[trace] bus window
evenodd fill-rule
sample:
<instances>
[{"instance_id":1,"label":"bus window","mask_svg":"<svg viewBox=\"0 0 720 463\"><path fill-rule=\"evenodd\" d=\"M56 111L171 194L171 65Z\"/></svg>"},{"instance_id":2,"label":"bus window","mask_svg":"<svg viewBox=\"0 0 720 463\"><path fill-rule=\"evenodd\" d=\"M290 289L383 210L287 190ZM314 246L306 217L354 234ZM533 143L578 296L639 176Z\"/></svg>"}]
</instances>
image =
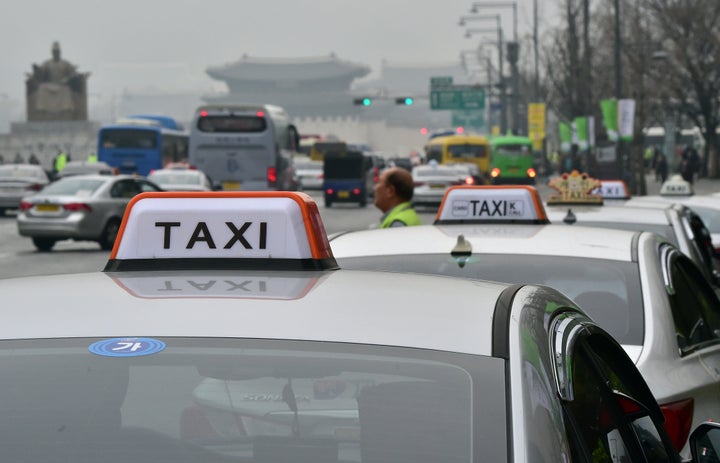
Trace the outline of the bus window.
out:
<instances>
[{"instance_id":1,"label":"bus window","mask_svg":"<svg viewBox=\"0 0 720 463\"><path fill-rule=\"evenodd\" d=\"M468 144L464 144L460 145L448 145L448 150L450 157L457 159L466 159L483 158L488 156L488 152L487 147L482 145Z\"/></svg>"},{"instance_id":2,"label":"bus window","mask_svg":"<svg viewBox=\"0 0 720 463\"><path fill-rule=\"evenodd\" d=\"M260 116L248 116L226 115L220 116L201 116L198 120L197 127L200 131L205 132L234 133L257 132L261 132L265 131L267 127L267 123L264 117Z\"/></svg>"},{"instance_id":3,"label":"bus window","mask_svg":"<svg viewBox=\"0 0 720 463\"><path fill-rule=\"evenodd\" d=\"M102 147L109 148L132 148L153 149L157 147L157 133L155 130L133 129L125 129L120 128L116 129L109 129L101 131L101 138L100 142Z\"/></svg>"},{"instance_id":4,"label":"bus window","mask_svg":"<svg viewBox=\"0 0 720 463\"><path fill-rule=\"evenodd\" d=\"M428 145L426 148L426 159L429 163L429 161L434 160L438 162L438 163L442 163L442 145Z\"/></svg>"},{"instance_id":5,"label":"bus window","mask_svg":"<svg viewBox=\"0 0 720 463\"><path fill-rule=\"evenodd\" d=\"M530 146L522 144L509 144L505 145L497 146L497 154L505 156L512 156L516 157L525 156L529 155L531 153Z\"/></svg>"}]
</instances>

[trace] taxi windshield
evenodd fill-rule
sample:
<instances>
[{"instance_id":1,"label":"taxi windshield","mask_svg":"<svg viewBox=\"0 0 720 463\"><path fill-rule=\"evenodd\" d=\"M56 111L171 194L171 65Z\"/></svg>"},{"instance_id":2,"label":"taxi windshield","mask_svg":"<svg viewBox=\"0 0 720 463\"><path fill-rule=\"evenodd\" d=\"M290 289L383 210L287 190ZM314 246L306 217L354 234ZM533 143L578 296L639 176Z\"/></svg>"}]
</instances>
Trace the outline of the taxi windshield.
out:
<instances>
[{"instance_id":1,"label":"taxi windshield","mask_svg":"<svg viewBox=\"0 0 720 463\"><path fill-rule=\"evenodd\" d=\"M510 283L533 284L549 286L557 289L572 299L592 318L622 344L642 345L644 333L641 285L637 266L633 263L608 260L552 256L539 256L500 254L490 254L474 255L469 258L454 258L447 254L396 255L343 258L336 258L341 269L351 269L408 272L487 280Z\"/></svg>"},{"instance_id":2,"label":"taxi windshield","mask_svg":"<svg viewBox=\"0 0 720 463\"><path fill-rule=\"evenodd\" d=\"M7 461L61 461L84 462L110 461L294 463L339 463L388 461L410 463L475 463L474 455L481 454L490 461L507 461L506 431L505 362L497 358L414 349L301 341L188 338L152 339L165 349L148 355L128 355L122 358L97 345L115 340L87 339L0 341L0 364L4 373L0 383L0 447ZM479 419L481 413L494 419Z\"/></svg>"}]
</instances>

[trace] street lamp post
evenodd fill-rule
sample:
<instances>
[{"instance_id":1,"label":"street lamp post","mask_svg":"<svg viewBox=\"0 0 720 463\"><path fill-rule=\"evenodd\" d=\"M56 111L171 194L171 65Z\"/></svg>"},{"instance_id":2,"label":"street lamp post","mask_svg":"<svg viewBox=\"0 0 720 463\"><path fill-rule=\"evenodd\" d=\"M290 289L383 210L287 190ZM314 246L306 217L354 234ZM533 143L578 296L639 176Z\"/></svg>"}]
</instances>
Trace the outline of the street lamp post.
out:
<instances>
[{"instance_id":1,"label":"street lamp post","mask_svg":"<svg viewBox=\"0 0 720 463\"><path fill-rule=\"evenodd\" d=\"M503 32L500 23L499 14L497 17L497 29L498 65L498 79L500 92L501 106L500 129L503 134L507 131L507 113L506 90L503 68L504 64L503 51L504 46L503 37ZM491 29L466 29L466 35L467 39L476 33L496 32Z\"/></svg>"},{"instance_id":2,"label":"street lamp post","mask_svg":"<svg viewBox=\"0 0 720 463\"><path fill-rule=\"evenodd\" d=\"M499 1L497 2L473 2L471 9L471 13L476 13L482 8L486 9L507 8L512 8L513 18L513 42L507 44L508 49L507 52L508 60L511 66L512 91L512 121L513 131L516 132L519 128L519 74L517 64L517 60L519 56L519 45L517 27L517 1Z\"/></svg>"}]
</instances>

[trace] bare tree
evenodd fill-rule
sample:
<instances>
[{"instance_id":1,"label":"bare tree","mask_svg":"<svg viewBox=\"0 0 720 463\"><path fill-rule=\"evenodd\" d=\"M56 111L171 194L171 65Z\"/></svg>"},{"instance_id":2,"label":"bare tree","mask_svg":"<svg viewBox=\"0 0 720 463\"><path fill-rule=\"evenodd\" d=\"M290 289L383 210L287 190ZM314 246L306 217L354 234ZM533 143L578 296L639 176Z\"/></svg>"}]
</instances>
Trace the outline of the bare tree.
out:
<instances>
[{"instance_id":1,"label":"bare tree","mask_svg":"<svg viewBox=\"0 0 720 463\"><path fill-rule=\"evenodd\" d=\"M644 0L646 6L651 13L655 28L663 41L663 49L664 63L662 73L658 78L658 84L667 90L668 100L676 110L685 115L702 129L705 142L705 172L712 177L718 177L718 144L716 132L719 123L718 116L720 105L720 9L717 4L717 0Z\"/></svg>"}]
</instances>

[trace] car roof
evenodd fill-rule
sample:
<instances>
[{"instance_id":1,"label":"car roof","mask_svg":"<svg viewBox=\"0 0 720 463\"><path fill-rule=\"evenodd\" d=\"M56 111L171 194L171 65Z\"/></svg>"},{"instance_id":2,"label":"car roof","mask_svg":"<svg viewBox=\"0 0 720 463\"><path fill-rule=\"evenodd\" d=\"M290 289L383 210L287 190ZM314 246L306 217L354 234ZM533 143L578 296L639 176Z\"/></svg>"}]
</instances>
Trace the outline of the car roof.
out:
<instances>
[{"instance_id":1,"label":"car roof","mask_svg":"<svg viewBox=\"0 0 720 463\"><path fill-rule=\"evenodd\" d=\"M669 222L665 212L665 208L641 207L641 206L629 208L622 205L613 205L607 204L600 206L586 205L545 205L545 210L550 221L557 223L562 223L570 210L575 215L578 221L593 222L615 222L649 224L660 224L667 225Z\"/></svg>"},{"instance_id":2,"label":"car roof","mask_svg":"<svg viewBox=\"0 0 720 463\"><path fill-rule=\"evenodd\" d=\"M491 353L492 319L496 301L507 285L434 276L393 274L392 279L382 272L338 271L291 272L243 271L119 272L30 277L0 280L0 290L5 304L21 306L25 309L6 314L0 327L0 339L95 337L126 336L130 333L156 336L296 339L401 346L486 355ZM448 296L454 297L456 303L447 305ZM176 289L168 294L167 287Z\"/></svg>"},{"instance_id":3,"label":"car roof","mask_svg":"<svg viewBox=\"0 0 720 463\"><path fill-rule=\"evenodd\" d=\"M473 253L508 253L522 255L534 255L596 258L630 262L633 258L632 251L634 238L637 232L591 227L556 225L496 224L465 224L463 225L425 225L377 230L367 230L335 235L331 241L333 252L337 258L375 255L450 254L460 234L471 244Z\"/></svg>"}]
</instances>

